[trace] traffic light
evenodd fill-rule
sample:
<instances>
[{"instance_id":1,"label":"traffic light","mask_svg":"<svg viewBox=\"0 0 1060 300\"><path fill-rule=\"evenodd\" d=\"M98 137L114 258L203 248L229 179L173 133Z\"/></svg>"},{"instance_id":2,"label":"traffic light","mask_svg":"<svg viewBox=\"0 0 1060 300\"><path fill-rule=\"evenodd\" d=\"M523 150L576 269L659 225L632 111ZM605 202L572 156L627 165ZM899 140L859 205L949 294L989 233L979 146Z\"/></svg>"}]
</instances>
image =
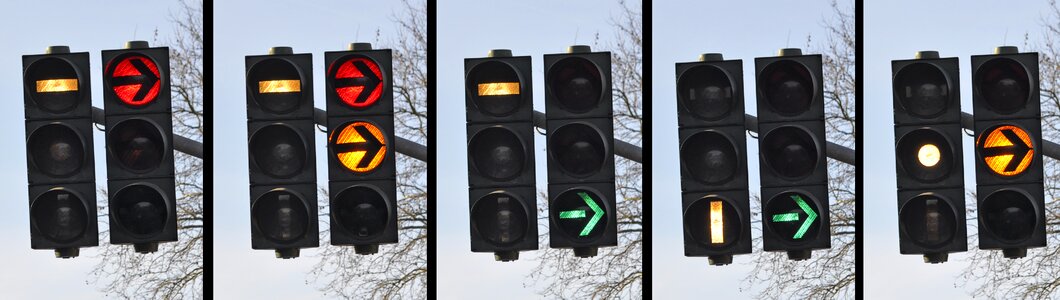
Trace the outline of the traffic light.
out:
<instances>
[{"instance_id":1,"label":"traffic light","mask_svg":"<svg viewBox=\"0 0 1060 300\"><path fill-rule=\"evenodd\" d=\"M529 56L512 57L510 50L492 50L487 58L465 58L465 68L468 166L471 243L471 252L493 252L497 261L513 261L518 259L519 251L538 250L537 206L536 202L534 152L533 105L531 73L531 60Z\"/></svg>"},{"instance_id":2,"label":"traffic light","mask_svg":"<svg viewBox=\"0 0 1060 300\"><path fill-rule=\"evenodd\" d=\"M1027 248L1046 247L1045 218L1042 153L1039 149L1042 143L1038 53L1019 53L1017 48L1012 46L997 47L995 54L972 56L973 103L975 140L979 243L980 249L1002 249L1006 258L1020 258L1026 256Z\"/></svg>"},{"instance_id":3,"label":"traffic light","mask_svg":"<svg viewBox=\"0 0 1060 300\"><path fill-rule=\"evenodd\" d=\"M98 246L98 242L91 106L91 85L88 52L71 53L67 46L51 46L44 55L23 55L24 102L26 123L27 158L32 249L54 249L56 257L67 258L78 257L80 247Z\"/></svg>"},{"instance_id":4,"label":"traffic light","mask_svg":"<svg viewBox=\"0 0 1060 300\"><path fill-rule=\"evenodd\" d=\"M778 56L756 58L756 85L758 120L763 230L763 243L765 251L787 251L790 260L809 259L812 249L830 249L830 232L828 206L826 143L824 124L824 107L822 67L821 55L802 55L801 49L780 49Z\"/></svg>"},{"instance_id":5,"label":"traffic light","mask_svg":"<svg viewBox=\"0 0 1060 300\"><path fill-rule=\"evenodd\" d=\"M751 253L750 216L747 170L746 143L744 121L743 73L741 60L723 60L721 53L702 54L698 62L676 63L676 69L681 171L682 202L684 221L684 244L686 256L707 256L711 265L726 265L732 263L732 255Z\"/></svg>"},{"instance_id":6,"label":"traffic light","mask_svg":"<svg viewBox=\"0 0 1060 300\"><path fill-rule=\"evenodd\" d=\"M392 50L372 50L369 43L355 43L350 45L349 51L325 52L328 140L328 153L331 230L332 245L354 245L356 254L376 254L380 244L398 243L396 190L395 177L394 124L392 82Z\"/></svg>"},{"instance_id":7,"label":"traffic light","mask_svg":"<svg viewBox=\"0 0 1060 300\"><path fill-rule=\"evenodd\" d=\"M132 41L127 43L125 49L101 51L104 70L103 87L106 135L110 236L112 244L133 244L135 251L139 253L156 252L160 242L177 241L177 235L172 120L170 86L169 47L149 48L146 41Z\"/></svg>"},{"instance_id":8,"label":"traffic light","mask_svg":"<svg viewBox=\"0 0 1060 300\"><path fill-rule=\"evenodd\" d=\"M568 53L544 55L546 116L547 134L548 197L550 228L550 244L552 248L573 248L575 256L584 258L596 256L599 247L617 245L614 148L610 52L591 52L589 46L577 45L569 47Z\"/></svg>"},{"instance_id":9,"label":"traffic light","mask_svg":"<svg viewBox=\"0 0 1060 300\"><path fill-rule=\"evenodd\" d=\"M275 249L277 257L286 259L298 257L300 248L310 248L319 246L317 205L312 83L312 54L294 54L291 47L273 47L267 55L246 56L246 65L249 171L253 249Z\"/></svg>"},{"instance_id":10,"label":"traffic light","mask_svg":"<svg viewBox=\"0 0 1060 300\"><path fill-rule=\"evenodd\" d=\"M901 254L923 254L926 263L945 263L950 252L962 252L967 250L961 134L961 119L958 58L940 58L937 51L922 51L917 53L916 59L892 61L892 72L896 165L898 194L900 250Z\"/></svg>"}]
</instances>

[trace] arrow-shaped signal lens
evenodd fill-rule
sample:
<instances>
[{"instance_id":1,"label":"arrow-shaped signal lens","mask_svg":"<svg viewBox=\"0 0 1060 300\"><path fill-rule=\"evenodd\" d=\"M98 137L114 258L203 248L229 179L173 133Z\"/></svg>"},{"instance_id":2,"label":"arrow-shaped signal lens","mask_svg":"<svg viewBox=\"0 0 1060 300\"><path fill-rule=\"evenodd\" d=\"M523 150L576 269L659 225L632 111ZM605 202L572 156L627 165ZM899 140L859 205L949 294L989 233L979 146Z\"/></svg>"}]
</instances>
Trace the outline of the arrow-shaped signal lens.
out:
<instances>
[{"instance_id":1,"label":"arrow-shaped signal lens","mask_svg":"<svg viewBox=\"0 0 1060 300\"><path fill-rule=\"evenodd\" d=\"M495 96L520 95L520 86L518 82L500 82L498 83L482 83L478 84L478 96Z\"/></svg>"},{"instance_id":2,"label":"arrow-shaped signal lens","mask_svg":"<svg viewBox=\"0 0 1060 300\"><path fill-rule=\"evenodd\" d=\"M586 224L578 236L586 236L590 234L597 224L602 218L605 213L587 193L583 192L579 192L577 193L594 213L591 219ZM561 211L558 218L565 219L576 219L585 218L588 213L584 210L572 210L568 211Z\"/></svg>"},{"instance_id":3,"label":"arrow-shaped signal lens","mask_svg":"<svg viewBox=\"0 0 1060 300\"><path fill-rule=\"evenodd\" d=\"M711 244L720 244L724 243L724 227L722 211L723 210L723 206L721 201L710 201L710 211L709 216L710 220L711 240Z\"/></svg>"},{"instance_id":4,"label":"arrow-shaped signal lens","mask_svg":"<svg viewBox=\"0 0 1060 300\"><path fill-rule=\"evenodd\" d=\"M817 215L811 207L806 203L804 199L797 195L790 196L807 215L807 218L793 237L795 239L801 239L805 234L814 221L816 219Z\"/></svg>"},{"instance_id":5,"label":"arrow-shaped signal lens","mask_svg":"<svg viewBox=\"0 0 1060 300\"><path fill-rule=\"evenodd\" d=\"M78 79L47 79L45 80L40 80L36 81L36 93L59 92L65 92L78 91Z\"/></svg>"},{"instance_id":6,"label":"arrow-shaped signal lens","mask_svg":"<svg viewBox=\"0 0 1060 300\"><path fill-rule=\"evenodd\" d=\"M300 80L268 80L264 81L259 81L259 93L285 93L300 92Z\"/></svg>"}]
</instances>

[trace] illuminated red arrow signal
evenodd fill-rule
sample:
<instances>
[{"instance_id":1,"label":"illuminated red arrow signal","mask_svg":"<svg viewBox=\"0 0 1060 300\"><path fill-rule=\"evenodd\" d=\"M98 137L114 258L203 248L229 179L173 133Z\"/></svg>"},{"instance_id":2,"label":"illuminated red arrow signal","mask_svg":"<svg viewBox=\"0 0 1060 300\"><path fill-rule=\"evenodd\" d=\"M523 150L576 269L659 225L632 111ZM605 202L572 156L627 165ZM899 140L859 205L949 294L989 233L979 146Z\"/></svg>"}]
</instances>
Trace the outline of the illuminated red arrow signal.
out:
<instances>
[{"instance_id":1,"label":"illuminated red arrow signal","mask_svg":"<svg viewBox=\"0 0 1060 300\"><path fill-rule=\"evenodd\" d=\"M369 58L363 57L354 57L337 64L337 68L332 76L333 83L332 85L336 93L345 104L355 108L363 108L368 107L375 103L381 96L383 91L383 75L377 63Z\"/></svg>"},{"instance_id":2,"label":"illuminated red arrow signal","mask_svg":"<svg viewBox=\"0 0 1060 300\"><path fill-rule=\"evenodd\" d=\"M153 60L141 55L131 55L123 58L115 64L112 63L108 77L111 87L120 100L126 104L134 106L142 106L151 102L157 98L160 88L160 76L159 69Z\"/></svg>"}]
</instances>

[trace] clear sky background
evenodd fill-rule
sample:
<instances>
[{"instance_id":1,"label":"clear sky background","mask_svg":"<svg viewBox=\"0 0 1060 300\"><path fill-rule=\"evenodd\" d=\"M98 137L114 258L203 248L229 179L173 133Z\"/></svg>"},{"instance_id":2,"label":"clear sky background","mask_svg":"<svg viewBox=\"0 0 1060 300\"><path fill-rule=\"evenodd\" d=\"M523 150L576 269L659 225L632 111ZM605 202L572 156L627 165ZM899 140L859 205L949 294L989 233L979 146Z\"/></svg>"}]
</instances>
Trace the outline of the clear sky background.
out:
<instances>
[{"instance_id":1,"label":"clear sky background","mask_svg":"<svg viewBox=\"0 0 1060 300\"><path fill-rule=\"evenodd\" d=\"M396 38L393 17L403 9L400 1L269 1L233 0L214 3L214 126L214 201L213 205L214 243L214 295L219 299L318 299L325 296L316 289L317 283L309 282L306 274L318 260L316 249L303 249L299 258L287 260L276 259L273 250L251 250L251 234L246 120L245 55L266 55L269 48L275 46L292 46L295 53L311 53L313 57L315 107L324 108L324 52L345 50L349 42L362 41L376 43L376 31L384 41ZM325 134L319 131L316 136L317 185L326 185L327 175Z\"/></svg>"},{"instance_id":2,"label":"clear sky background","mask_svg":"<svg viewBox=\"0 0 1060 300\"><path fill-rule=\"evenodd\" d=\"M710 266L706 257L684 257L679 163L675 63L696 61L701 53L722 53L727 60L738 59L743 60L745 112L757 116L754 83L754 57L775 56L778 49L788 47L803 48L805 54L817 54L806 51L807 37L811 36L815 44L826 39L825 18L835 18L828 1L813 1L783 2L754 0L750 1L658 1L653 5L652 30L652 172L652 296L670 299L686 299L701 298L705 295L720 299L743 299L752 297L760 290L754 286L746 290L745 277L753 269L748 255L734 256L733 264L725 266ZM757 139L748 137L747 142L750 191L757 195L760 189ZM761 230L752 231L752 237L761 236ZM759 247L751 250L758 253L764 250Z\"/></svg>"},{"instance_id":3,"label":"clear sky background","mask_svg":"<svg viewBox=\"0 0 1060 300\"><path fill-rule=\"evenodd\" d=\"M910 59L920 50L938 50L941 57L959 57L962 111L971 113L971 55L991 54L996 46L1007 44L1019 46L1025 52L1024 37L1028 33L1031 44L1039 41L1044 29L1042 19L1048 16L1049 5L1046 0L1013 2L983 1L903 1L865 1L864 94L863 134L866 160L864 164L865 196L861 199L864 203L865 294L884 299L950 299L969 298L969 293L979 283L971 283L966 287L955 286L955 279L968 265L968 253L951 254L947 263L936 265L924 264L920 255L900 255L898 247L897 200L896 193L891 82L891 60ZM963 137L965 189L970 190L975 188L972 143L972 137ZM967 207L975 207L975 199L966 199ZM1041 252L1040 248L1029 250L1029 255ZM975 227L968 227L969 234L975 234ZM970 243L969 249L978 246Z\"/></svg>"},{"instance_id":4,"label":"clear sky background","mask_svg":"<svg viewBox=\"0 0 1060 300\"><path fill-rule=\"evenodd\" d=\"M535 252L522 252L517 262L496 262L492 253L472 253L470 249L469 206L467 182L465 96L463 86L464 58L485 57L490 49L511 49L514 56L532 56L534 108L544 112L543 67L543 54L563 53L568 46L576 43L592 45L597 32L603 45L616 37L611 21L623 12L617 1L496 1L486 2L458 0L441 2L437 11L437 126L436 130L438 145L436 167L438 171L437 212L437 292L441 299L494 299L503 292L505 299L539 299L536 291L540 286L531 286L526 277L537 264ZM542 135L535 135L537 188L543 192L547 186L545 140ZM543 243L538 246L544 250L548 245Z\"/></svg>"},{"instance_id":5,"label":"clear sky background","mask_svg":"<svg viewBox=\"0 0 1060 300\"><path fill-rule=\"evenodd\" d=\"M0 4L0 37L4 44L0 51L0 95L5 104L0 111L0 141L8 145L0 160L0 190L5 190L6 201L0 201L0 237L4 242L0 250L4 263L3 272L0 272L0 289L8 299L31 298L53 299L62 298L93 299L106 297L95 284L88 284L88 274L99 261L97 248L82 248L79 257L72 259L57 259L52 250L34 250L30 249L29 208L26 168L22 75L22 55L44 53L46 47L52 45L69 45L72 52L90 52L93 106L102 107L102 87L101 50L123 48L126 41L135 39L153 41L156 29L161 41L171 36L175 27L169 15L179 14L180 6L178 1L144 1L114 0L110 1L5 1ZM95 146L96 185L103 188L106 184L106 164L103 132L96 130L94 134ZM100 231L106 229L107 219L100 218ZM101 197L96 201L106 201Z\"/></svg>"}]
</instances>

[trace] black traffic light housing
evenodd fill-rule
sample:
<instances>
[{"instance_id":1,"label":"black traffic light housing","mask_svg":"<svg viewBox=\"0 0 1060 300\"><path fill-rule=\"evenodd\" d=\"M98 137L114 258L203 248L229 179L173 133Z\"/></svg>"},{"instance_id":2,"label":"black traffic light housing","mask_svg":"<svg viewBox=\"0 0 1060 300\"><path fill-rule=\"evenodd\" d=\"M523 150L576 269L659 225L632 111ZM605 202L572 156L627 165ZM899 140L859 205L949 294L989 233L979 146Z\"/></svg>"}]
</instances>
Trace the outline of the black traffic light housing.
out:
<instances>
[{"instance_id":1,"label":"black traffic light housing","mask_svg":"<svg viewBox=\"0 0 1060 300\"><path fill-rule=\"evenodd\" d=\"M91 85L88 52L71 53L67 46L51 46L45 54L23 56L24 105L25 109L27 169L29 196L31 240L31 249L54 249L56 257L71 258L79 255L79 248L98 246L98 236L91 110Z\"/></svg>"},{"instance_id":2,"label":"black traffic light housing","mask_svg":"<svg viewBox=\"0 0 1060 300\"><path fill-rule=\"evenodd\" d=\"M1043 182L1042 142L1038 60L1038 53L1021 53L1013 46L997 47L994 55L979 55L971 57L975 143L979 241L979 249L1002 249L1006 258L1020 258L1026 256L1027 249L1046 246L1044 187Z\"/></svg>"},{"instance_id":3,"label":"black traffic light housing","mask_svg":"<svg viewBox=\"0 0 1060 300\"><path fill-rule=\"evenodd\" d=\"M347 51L325 52L327 117L331 239L332 245L354 245L356 253L364 255L377 253L379 245L398 243L398 238L395 143L392 80L392 54L390 49L372 50L370 43L352 43Z\"/></svg>"},{"instance_id":4,"label":"black traffic light housing","mask_svg":"<svg viewBox=\"0 0 1060 300\"><path fill-rule=\"evenodd\" d=\"M319 247L318 209L317 198L312 83L312 54L294 54L290 47L274 47L265 55L246 56L247 114L252 243L252 249L275 249L277 257L286 259L298 257L301 248Z\"/></svg>"},{"instance_id":5,"label":"black traffic light housing","mask_svg":"<svg viewBox=\"0 0 1060 300\"><path fill-rule=\"evenodd\" d=\"M919 51L914 59L892 61L892 81L898 202L900 254L923 254L925 263L942 263L947 261L949 253L967 251L964 192L963 161L958 58L940 58L937 51Z\"/></svg>"},{"instance_id":6,"label":"black traffic light housing","mask_svg":"<svg viewBox=\"0 0 1060 300\"><path fill-rule=\"evenodd\" d=\"M776 57L761 57L755 59L760 163L763 231L763 246L766 251L787 251L790 260L808 260L813 249L830 249L831 238L827 187L828 183L824 111L822 55L802 55L801 49L780 49Z\"/></svg>"},{"instance_id":7,"label":"black traffic light housing","mask_svg":"<svg viewBox=\"0 0 1060 300\"><path fill-rule=\"evenodd\" d=\"M685 256L708 256L710 265L726 265L731 263L733 255L751 253L750 203L749 202L744 108L742 60L725 60L720 53L702 54L697 62L676 63L678 122L679 130L684 241Z\"/></svg>"},{"instance_id":8,"label":"black traffic light housing","mask_svg":"<svg viewBox=\"0 0 1060 300\"><path fill-rule=\"evenodd\" d=\"M533 105L531 71L531 56L513 57L509 49L491 50L487 58L465 58L465 105L466 109L471 252L493 252L497 261L513 261L518 259L519 251L538 250L538 241L536 185L534 155Z\"/></svg>"},{"instance_id":9,"label":"black traffic light housing","mask_svg":"<svg viewBox=\"0 0 1060 300\"><path fill-rule=\"evenodd\" d=\"M174 161L170 82L169 47L150 48L146 41L129 41L124 49L102 51L104 109L105 113L110 232L111 244L133 244L136 252L144 253L156 252L160 242L177 241L176 196L174 177Z\"/></svg>"},{"instance_id":10,"label":"black traffic light housing","mask_svg":"<svg viewBox=\"0 0 1060 300\"><path fill-rule=\"evenodd\" d=\"M555 248L573 248L575 256L584 258L595 256L599 247L617 246L615 183L615 170L610 52L591 52L590 46L576 45L568 48L568 53L544 55L548 182L548 194L550 229L550 247Z\"/></svg>"}]
</instances>

